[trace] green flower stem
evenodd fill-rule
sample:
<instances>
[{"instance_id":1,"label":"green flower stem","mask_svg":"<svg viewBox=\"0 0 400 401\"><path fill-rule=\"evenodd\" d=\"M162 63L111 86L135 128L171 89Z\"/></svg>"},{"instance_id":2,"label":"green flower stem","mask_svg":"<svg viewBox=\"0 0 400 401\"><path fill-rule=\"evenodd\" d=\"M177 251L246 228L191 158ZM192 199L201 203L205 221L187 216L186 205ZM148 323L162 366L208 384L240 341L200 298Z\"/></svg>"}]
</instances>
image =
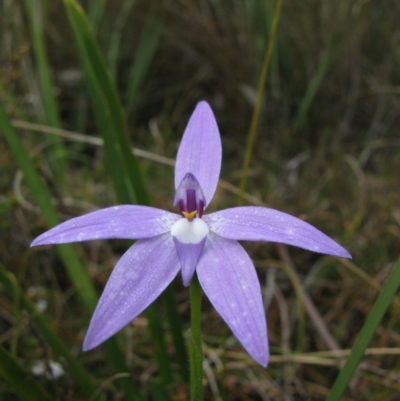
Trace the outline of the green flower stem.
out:
<instances>
[{"instance_id":1,"label":"green flower stem","mask_svg":"<svg viewBox=\"0 0 400 401\"><path fill-rule=\"evenodd\" d=\"M202 363L202 354L201 331L201 301L202 291L196 273L195 273L191 281L190 288L191 318L190 343L190 373L191 401L202 401L202 378L203 374Z\"/></svg>"}]
</instances>

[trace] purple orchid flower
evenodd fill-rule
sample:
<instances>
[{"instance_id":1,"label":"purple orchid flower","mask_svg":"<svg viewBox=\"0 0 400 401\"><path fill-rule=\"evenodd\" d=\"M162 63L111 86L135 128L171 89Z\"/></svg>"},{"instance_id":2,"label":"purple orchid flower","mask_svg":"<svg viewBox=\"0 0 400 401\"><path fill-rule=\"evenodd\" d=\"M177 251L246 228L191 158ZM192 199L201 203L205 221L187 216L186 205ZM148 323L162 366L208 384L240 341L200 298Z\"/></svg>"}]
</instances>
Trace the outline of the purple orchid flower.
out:
<instances>
[{"instance_id":1,"label":"purple orchid flower","mask_svg":"<svg viewBox=\"0 0 400 401\"><path fill-rule=\"evenodd\" d=\"M212 304L250 355L262 366L267 366L269 356L266 320L259 281L252 261L237 240L270 241L292 245L316 252L350 258L350 254L330 238L306 222L279 211L260 207L237 207L203 215L204 209L209 205L216 189L220 173L222 153L220 135L214 115L208 103L203 101L198 104L187 126L178 151L175 169L175 192L174 205L179 205L180 215L150 207L135 205L124 205L106 208L65 222L51 229L38 237L32 242L32 246L104 239L133 239L137 240L122 257L114 268L94 313L82 347L85 351L96 347L120 330L136 317L161 294L181 269L184 286L188 286L196 270L200 284Z\"/></svg>"}]
</instances>

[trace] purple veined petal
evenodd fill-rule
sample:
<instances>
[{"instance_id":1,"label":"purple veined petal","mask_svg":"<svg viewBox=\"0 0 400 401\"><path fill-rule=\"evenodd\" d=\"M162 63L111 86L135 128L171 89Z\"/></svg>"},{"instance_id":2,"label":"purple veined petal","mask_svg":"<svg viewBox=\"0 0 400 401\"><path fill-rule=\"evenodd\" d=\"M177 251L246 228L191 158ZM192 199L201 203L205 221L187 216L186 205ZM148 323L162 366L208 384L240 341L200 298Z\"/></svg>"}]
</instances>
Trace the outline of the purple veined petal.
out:
<instances>
[{"instance_id":1,"label":"purple veined petal","mask_svg":"<svg viewBox=\"0 0 400 401\"><path fill-rule=\"evenodd\" d=\"M338 256L346 258L351 258L349 252L329 237L310 224L288 214L273 209L258 207L237 207L216 212L202 217L212 231L225 238L239 240L262 241L268 241L288 244L316 252Z\"/></svg>"},{"instance_id":2,"label":"purple veined petal","mask_svg":"<svg viewBox=\"0 0 400 401\"><path fill-rule=\"evenodd\" d=\"M269 353L266 321L259 281L254 267L248 255L238 242L226 239L210 232L202 256L199 261L196 269L200 284L212 304L250 355L261 365L266 367L268 363Z\"/></svg>"},{"instance_id":3,"label":"purple veined petal","mask_svg":"<svg viewBox=\"0 0 400 401\"><path fill-rule=\"evenodd\" d=\"M38 237L32 242L31 246L77 242L92 240L107 239L134 239L149 238L169 231L172 224L181 217L167 211L145 206L133 205L120 205L99 210L79 217L73 218L50 229Z\"/></svg>"},{"instance_id":4,"label":"purple veined petal","mask_svg":"<svg viewBox=\"0 0 400 401\"><path fill-rule=\"evenodd\" d=\"M180 264L171 235L167 233L153 238L138 240L121 258L113 270L93 315L83 345L83 350L87 351L99 345L120 330L137 316L150 304L156 299L175 277L180 268Z\"/></svg>"},{"instance_id":5,"label":"purple veined petal","mask_svg":"<svg viewBox=\"0 0 400 401\"><path fill-rule=\"evenodd\" d=\"M178 205L180 209L181 214L187 213L191 213L196 212L196 216L200 218L202 217L206 203L206 200L202 191L200 184L192 173L187 173L184 177L182 181L179 185L176 191L173 202L174 206Z\"/></svg>"},{"instance_id":6,"label":"purple veined petal","mask_svg":"<svg viewBox=\"0 0 400 401\"><path fill-rule=\"evenodd\" d=\"M175 189L177 189L182 180L187 173L192 173L196 178L200 184L208 206L213 196L217 186L221 167L222 151L220 135L214 115L210 107L207 102L203 101L198 104L189 121L180 144L177 155L175 169Z\"/></svg>"}]
</instances>

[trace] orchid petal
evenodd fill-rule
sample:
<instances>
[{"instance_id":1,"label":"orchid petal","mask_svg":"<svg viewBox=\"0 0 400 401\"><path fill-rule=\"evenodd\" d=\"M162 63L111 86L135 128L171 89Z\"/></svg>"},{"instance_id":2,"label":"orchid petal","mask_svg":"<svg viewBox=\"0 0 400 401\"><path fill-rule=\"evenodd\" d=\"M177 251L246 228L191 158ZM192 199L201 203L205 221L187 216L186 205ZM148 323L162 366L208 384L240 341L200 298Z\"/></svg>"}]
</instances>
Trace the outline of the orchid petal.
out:
<instances>
[{"instance_id":1,"label":"orchid petal","mask_svg":"<svg viewBox=\"0 0 400 401\"><path fill-rule=\"evenodd\" d=\"M49 244L56 244L104 239L134 239L149 238L169 231L172 224L181 217L166 211L150 207L134 205L122 205L107 208L86 214L86 215L74 218L62 223L47 231L38 237L32 242L31 246L35 246Z\"/></svg>"},{"instance_id":2,"label":"orchid petal","mask_svg":"<svg viewBox=\"0 0 400 401\"><path fill-rule=\"evenodd\" d=\"M217 235L210 233L196 269L201 286L212 304L250 355L262 366L267 366L269 353L268 346L266 321L259 282L255 269L249 257L240 244L235 241L225 239Z\"/></svg>"},{"instance_id":3,"label":"orchid petal","mask_svg":"<svg viewBox=\"0 0 400 401\"><path fill-rule=\"evenodd\" d=\"M122 257L114 268L101 297L91 320L89 328L85 338L83 347L85 351L93 348L102 343L121 329L142 312L149 304L155 300L174 278L179 270L180 265L170 232L156 237L137 241Z\"/></svg>"},{"instance_id":4,"label":"orchid petal","mask_svg":"<svg viewBox=\"0 0 400 401\"><path fill-rule=\"evenodd\" d=\"M202 239L199 243L195 244L183 243L179 242L174 236L173 238L176 249L181 265L181 269L183 284L188 287L192 278L198 262L203 251L204 246L206 241L206 237Z\"/></svg>"},{"instance_id":5,"label":"orchid petal","mask_svg":"<svg viewBox=\"0 0 400 401\"><path fill-rule=\"evenodd\" d=\"M348 258L352 256L342 247L326 235L311 225L297 218L290 215L273 209L258 207L239 207L228 209L213 213L202 217L212 231L225 238L237 240L264 241L268 241L282 243L292 245L312 251L327 254Z\"/></svg>"},{"instance_id":6,"label":"orchid petal","mask_svg":"<svg viewBox=\"0 0 400 401\"><path fill-rule=\"evenodd\" d=\"M201 101L197 106L190 119L185 131L177 154L175 170L175 188L177 189L185 175L191 172L199 182L205 197L208 206L215 192L220 174L222 154L222 150L220 136L217 124L213 113L207 102Z\"/></svg>"},{"instance_id":7,"label":"orchid petal","mask_svg":"<svg viewBox=\"0 0 400 401\"><path fill-rule=\"evenodd\" d=\"M171 228L171 234L173 238L180 262L181 261L183 285L188 286L193 275L198 261L202 253L209 230L207 226L202 219L196 218L189 222L186 218L181 218L174 223Z\"/></svg>"}]
</instances>

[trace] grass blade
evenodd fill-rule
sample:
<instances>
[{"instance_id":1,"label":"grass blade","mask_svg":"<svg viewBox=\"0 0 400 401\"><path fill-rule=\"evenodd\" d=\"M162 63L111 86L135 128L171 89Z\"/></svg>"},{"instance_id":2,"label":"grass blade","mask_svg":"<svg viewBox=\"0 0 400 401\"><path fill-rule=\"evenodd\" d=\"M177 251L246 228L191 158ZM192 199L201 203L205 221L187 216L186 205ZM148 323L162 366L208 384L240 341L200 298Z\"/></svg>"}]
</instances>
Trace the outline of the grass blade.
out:
<instances>
[{"instance_id":1,"label":"grass blade","mask_svg":"<svg viewBox=\"0 0 400 401\"><path fill-rule=\"evenodd\" d=\"M32 401L51 401L53 400L38 382L34 379L30 373L26 371L14 357L0 344L0 374L11 386L21 400Z\"/></svg>"},{"instance_id":2,"label":"grass blade","mask_svg":"<svg viewBox=\"0 0 400 401\"><path fill-rule=\"evenodd\" d=\"M104 14L104 11L106 6L107 0L90 0L88 6L88 18L92 27L94 31L96 31L101 21Z\"/></svg>"},{"instance_id":3,"label":"grass blade","mask_svg":"<svg viewBox=\"0 0 400 401\"><path fill-rule=\"evenodd\" d=\"M305 120L310 107L316 95L324 77L332 60L333 52L333 46L331 42L323 53L319 64L315 73L309 83L304 96L300 104L297 114L295 118L295 128L301 127Z\"/></svg>"},{"instance_id":4,"label":"grass blade","mask_svg":"<svg viewBox=\"0 0 400 401\"><path fill-rule=\"evenodd\" d=\"M60 223L56 210L52 204L50 194L37 173L36 174L35 168L10 121L1 103L0 104L0 126L22 172L36 202L39 207L48 227L52 227ZM93 311L97 301L97 297L89 277L84 269L71 245L65 245L57 247L59 254L65 265L71 280L78 295L89 311Z\"/></svg>"},{"instance_id":5,"label":"grass blade","mask_svg":"<svg viewBox=\"0 0 400 401\"><path fill-rule=\"evenodd\" d=\"M160 371L160 373L163 384L165 387L173 381L172 372L170 364L169 358L166 352L166 345L164 340L164 336L161 334L163 329L156 304L157 303L153 303L150 307L147 308L146 313L149 322L149 326L151 331L154 348Z\"/></svg>"},{"instance_id":6,"label":"grass blade","mask_svg":"<svg viewBox=\"0 0 400 401\"><path fill-rule=\"evenodd\" d=\"M52 227L56 225L60 222L56 211L51 202L50 194L48 193L47 189L36 172L34 166L22 144L16 132L12 126L1 103L0 104L0 127L4 133L11 149L24 175L26 181L31 190L33 196L40 209L48 227ZM97 301L97 297L94 288L75 251L72 245L58 245L57 250L67 270L68 274L75 289L86 308L89 312L93 312ZM104 346L109 359L117 372L124 372L128 371L124 358L116 343L115 339L110 339ZM120 379L122 387L131 400L140 399L140 394L130 379L124 378Z\"/></svg>"},{"instance_id":7,"label":"grass blade","mask_svg":"<svg viewBox=\"0 0 400 401\"><path fill-rule=\"evenodd\" d=\"M43 21L43 0L25 0L25 5L31 28L32 42L38 69L39 79L42 95L43 104L45 109L46 117L46 122L50 125L56 127L60 127L60 123L57 103L56 103L53 90L53 84L51 78L51 74L45 48L43 29L44 24Z\"/></svg>"},{"instance_id":8,"label":"grass blade","mask_svg":"<svg viewBox=\"0 0 400 401\"><path fill-rule=\"evenodd\" d=\"M52 77L46 52L44 36L44 26L43 15L44 17L43 7L45 2L42 0L25 0L25 6L29 21L34 54L37 65L41 97L45 113L44 119L47 124L57 128L61 127L57 102L54 94ZM59 139L53 138L54 148L54 160L52 166L57 174L58 178L62 178L65 173L66 167L66 153L62 146L62 142Z\"/></svg>"},{"instance_id":9,"label":"grass blade","mask_svg":"<svg viewBox=\"0 0 400 401\"><path fill-rule=\"evenodd\" d=\"M159 42L163 27L162 20L151 15L147 20L141 36L139 44L134 61L129 74L128 83L126 94L126 108L128 114L134 110L139 98L139 90L145 76L154 57Z\"/></svg>"},{"instance_id":10,"label":"grass blade","mask_svg":"<svg viewBox=\"0 0 400 401\"><path fill-rule=\"evenodd\" d=\"M69 373L76 383L87 397L91 397L97 389L97 387L87 371L83 367L76 358L72 356L66 346L52 330L48 324L44 316L38 312L34 304L27 299L19 287L17 280L14 275L7 271L4 266L0 262L0 282L2 283L3 287L10 298L16 298L16 292L18 292L18 307L22 310L26 310L46 343L50 346L57 357L62 358L65 364L68 365L68 369Z\"/></svg>"},{"instance_id":11,"label":"grass blade","mask_svg":"<svg viewBox=\"0 0 400 401\"><path fill-rule=\"evenodd\" d=\"M362 357L389 305L396 294L400 286L400 258L395 265L393 270L388 278L386 283L379 295L361 330L359 335L344 366L341 370L335 382L327 399L327 401L336 401L340 400Z\"/></svg>"},{"instance_id":12,"label":"grass blade","mask_svg":"<svg viewBox=\"0 0 400 401\"><path fill-rule=\"evenodd\" d=\"M175 349L177 361L179 365L181 378L185 382L189 382L188 361L189 360L185 344L182 337L183 329L181 319L178 311L174 291L169 287L163 294L163 299L165 306L170 328Z\"/></svg>"},{"instance_id":13,"label":"grass blade","mask_svg":"<svg viewBox=\"0 0 400 401\"><path fill-rule=\"evenodd\" d=\"M123 3L121 11L116 21L114 30L111 36L109 45L109 49L107 55L108 66L109 66L111 76L115 84L116 83L117 71L118 55L119 57L121 39L123 30L132 9L134 5L136 0L127 0Z\"/></svg>"},{"instance_id":14,"label":"grass blade","mask_svg":"<svg viewBox=\"0 0 400 401\"><path fill-rule=\"evenodd\" d=\"M276 5L268 42L261 72L257 93L257 98L253 112L249 131L242 170L242 175L240 185L240 191L238 199L238 205L241 205L243 201L243 197L246 187L248 172L251 160L255 137L264 91L267 78L268 70L272 54L273 47L280 16L283 0L278 0Z\"/></svg>"},{"instance_id":15,"label":"grass blade","mask_svg":"<svg viewBox=\"0 0 400 401\"><path fill-rule=\"evenodd\" d=\"M125 186L132 190L136 201L141 204L149 204L150 199L146 190L142 174L139 165L130 150L124 113L114 85L92 31L83 10L75 0L64 0L70 22L74 32L79 52L96 117L99 123L99 127L105 142L109 166L115 171L112 176L114 182L121 181L121 176L127 178ZM118 198L122 190L121 185L116 188ZM125 194L124 201L129 201Z\"/></svg>"}]
</instances>

